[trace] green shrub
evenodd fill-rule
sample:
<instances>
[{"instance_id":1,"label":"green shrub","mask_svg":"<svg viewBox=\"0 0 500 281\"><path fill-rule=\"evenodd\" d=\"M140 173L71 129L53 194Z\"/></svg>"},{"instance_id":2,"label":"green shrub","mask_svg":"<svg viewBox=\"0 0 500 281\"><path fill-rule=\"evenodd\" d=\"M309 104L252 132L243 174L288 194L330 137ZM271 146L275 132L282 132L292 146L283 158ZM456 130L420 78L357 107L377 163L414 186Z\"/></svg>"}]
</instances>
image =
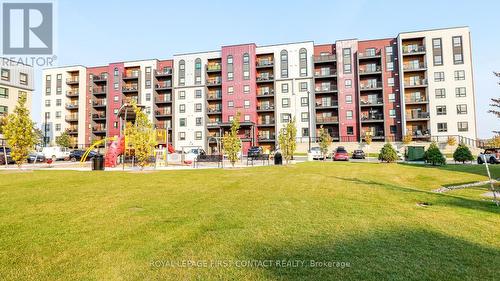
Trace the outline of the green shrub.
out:
<instances>
[{"instance_id":1,"label":"green shrub","mask_svg":"<svg viewBox=\"0 0 500 281\"><path fill-rule=\"evenodd\" d=\"M384 161L388 163L396 161L398 158L396 150L395 150L391 144L387 143L381 148L378 158L380 161Z\"/></svg>"},{"instance_id":2,"label":"green shrub","mask_svg":"<svg viewBox=\"0 0 500 281\"><path fill-rule=\"evenodd\" d=\"M433 166L438 165L445 165L446 163L446 159L441 152L435 142L432 142L427 150L424 154L424 158L426 162L432 164Z\"/></svg>"},{"instance_id":3,"label":"green shrub","mask_svg":"<svg viewBox=\"0 0 500 281\"><path fill-rule=\"evenodd\" d=\"M464 144L459 144L459 146L458 146L453 154L453 158L455 161L464 163L467 161L472 161L475 159L474 158L469 148Z\"/></svg>"}]
</instances>

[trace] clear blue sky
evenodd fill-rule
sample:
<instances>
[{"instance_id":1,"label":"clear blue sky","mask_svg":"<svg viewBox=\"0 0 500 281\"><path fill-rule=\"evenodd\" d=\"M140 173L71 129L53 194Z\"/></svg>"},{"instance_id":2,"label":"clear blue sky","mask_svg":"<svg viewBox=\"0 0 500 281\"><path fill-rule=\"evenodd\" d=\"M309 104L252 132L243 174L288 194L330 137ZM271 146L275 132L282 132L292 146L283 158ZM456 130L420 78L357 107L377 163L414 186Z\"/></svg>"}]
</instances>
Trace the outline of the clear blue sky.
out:
<instances>
[{"instance_id":1,"label":"clear blue sky","mask_svg":"<svg viewBox=\"0 0 500 281\"><path fill-rule=\"evenodd\" d=\"M357 1L353 0L335 1L240 1L170 1L128 1L108 0L80 1L58 0L57 24L58 66L79 64L86 65L104 65L110 62L154 58L162 59L171 58L173 54L200 51L218 50L221 45L254 42L258 45L312 40L316 43L328 43L347 38L369 39L395 37L399 32L466 25L470 27L472 36L474 69L479 137L490 137L493 129L500 129L500 121L491 114L487 114L489 98L500 97L500 87L492 74L493 70L500 71L500 25L499 21L500 1L429 1L425 0L409 1ZM40 123L41 99L41 72L37 71L33 109L34 119Z\"/></svg>"}]
</instances>

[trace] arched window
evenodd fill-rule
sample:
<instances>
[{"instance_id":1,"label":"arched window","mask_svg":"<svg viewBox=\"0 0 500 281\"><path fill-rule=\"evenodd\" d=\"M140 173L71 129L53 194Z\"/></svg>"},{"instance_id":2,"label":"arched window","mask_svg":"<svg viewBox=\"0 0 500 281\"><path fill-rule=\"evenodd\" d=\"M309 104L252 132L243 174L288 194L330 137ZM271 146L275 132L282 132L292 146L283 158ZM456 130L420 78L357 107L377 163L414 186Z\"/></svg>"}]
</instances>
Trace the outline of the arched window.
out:
<instances>
[{"instance_id":1,"label":"arched window","mask_svg":"<svg viewBox=\"0 0 500 281\"><path fill-rule=\"evenodd\" d=\"M200 57L199 59L198 57L195 61L195 84L201 84L201 72L202 65Z\"/></svg>"},{"instance_id":2,"label":"arched window","mask_svg":"<svg viewBox=\"0 0 500 281\"><path fill-rule=\"evenodd\" d=\"M302 77L307 76L307 51L305 48L301 48L299 51L299 60L300 76Z\"/></svg>"},{"instance_id":3,"label":"arched window","mask_svg":"<svg viewBox=\"0 0 500 281\"><path fill-rule=\"evenodd\" d=\"M227 58L227 77L228 81L232 81L234 77L233 61L233 57L232 55L228 55Z\"/></svg>"},{"instance_id":4,"label":"arched window","mask_svg":"<svg viewBox=\"0 0 500 281\"><path fill-rule=\"evenodd\" d=\"M280 54L280 59L281 65L280 63L281 73L281 78L288 78L288 53L286 50L282 50Z\"/></svg>"},{"instance_id":5,"label":"arched window","mask_svg":"<svg viewBox=\"0 0 500 281\"><path fill-rule=\"evenodd\" d=\"M117 67L115 67L114 70L114 75L115 77L119 76L119 72Z\"/></svg>"},{"instance_id":6,"label":"arched window","mask_svg":"<svg viewBox=\"0 0 500 281\"><path fill-rule=\"evenodd\" d=\"M243 79L245 80L249 80L250 78L250 58L248 53L245 53L243 56Z\"/></svg>"},{"instance_id":7,"label":"arched window","mask_svg":"<svg viewBox=\"0 0 500 281\"><path fill-rule=\"evenodd\" d=\"M185 62L184 60L180 60L179 63L179 86L184 86L185 84Z\"/></svg>"}]
</instances>

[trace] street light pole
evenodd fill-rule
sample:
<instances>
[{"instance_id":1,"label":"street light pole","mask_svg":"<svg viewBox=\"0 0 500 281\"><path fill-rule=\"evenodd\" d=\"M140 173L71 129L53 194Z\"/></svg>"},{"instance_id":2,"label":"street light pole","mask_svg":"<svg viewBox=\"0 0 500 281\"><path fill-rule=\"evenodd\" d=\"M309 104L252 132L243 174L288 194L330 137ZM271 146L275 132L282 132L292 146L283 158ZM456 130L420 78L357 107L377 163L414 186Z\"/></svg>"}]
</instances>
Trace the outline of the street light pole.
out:
<instances>
[{"instance_id":1,"label":"street light pole","mask_svg":"<svg viewBox=\"0 0 500 281\"><path fill-rule=\"evenodd\" d=\"M307 111L308 117L308 151L312 150L311 149L311 119L310 108L311 102L310 95L310 91L307 91L308 97Z\"/></svg>"},{"instance_id":2,"label":"street light pole","mask_svg":"<svg viewBox=\"0 0 500 281\"><path fill-rule=\"evenodd\" d=\"M47 127L48 117L47 113L45 113L44 128L44 147L48 146L47 145Z\"/></svg>"}]
</instances>

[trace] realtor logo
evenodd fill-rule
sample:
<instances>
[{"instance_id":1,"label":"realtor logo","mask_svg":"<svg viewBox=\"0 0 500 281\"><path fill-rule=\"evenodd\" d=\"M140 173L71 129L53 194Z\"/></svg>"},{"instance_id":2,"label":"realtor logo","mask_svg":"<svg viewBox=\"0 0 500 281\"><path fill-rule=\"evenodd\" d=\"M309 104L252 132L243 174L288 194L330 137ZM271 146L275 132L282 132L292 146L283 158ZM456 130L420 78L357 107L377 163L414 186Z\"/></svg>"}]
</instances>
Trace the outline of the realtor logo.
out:
<instances>
[{"instance_id":1,"label":"realtor logo","mask_svg":"<svg viewBox=\"0 0 500 281\"><path fill-rule=\"evenodd\" d=\"M2 4L3 44L3 55L51 55L53 51L53 3L20 3L15 2L11 3L4 3Z\"/></svg>"}]
</instances>

